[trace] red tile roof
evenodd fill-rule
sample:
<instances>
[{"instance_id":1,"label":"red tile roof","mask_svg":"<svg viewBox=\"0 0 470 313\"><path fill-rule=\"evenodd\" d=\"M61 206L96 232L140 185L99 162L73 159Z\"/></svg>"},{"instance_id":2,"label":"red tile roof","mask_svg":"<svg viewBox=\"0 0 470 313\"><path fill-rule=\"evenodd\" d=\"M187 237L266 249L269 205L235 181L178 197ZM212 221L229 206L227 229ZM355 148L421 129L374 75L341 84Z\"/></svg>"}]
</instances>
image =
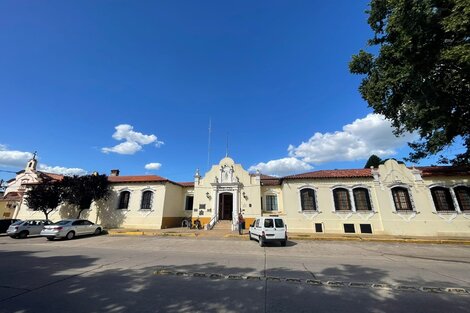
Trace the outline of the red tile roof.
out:
<instances>
[{"instance_id":1,"label":"red tile roof","mask_svg":"<svg viewBox=\"0 0 470 313\"><path fill-rule=\"evenodd\" d=\"M58 180L59 181L63 179L64 177L64 175L52 173L42 172L37 172L45 176L50 179L54 180Z\"/></svg>"},{"instance_id":2,"label":"red tile roof","mask_svg":"<svg viewBox=\"0 0 470 313\"><path fill-rule=\"evenodd\" d=\"M12 201L18 201L22 199L23 193L21 192L10 192L4 196L3 199L3 200Z\"/></svg>"},{"instance_id":3,"label":"red tile roof","mask_svg":"<svg viewBox=\"0 0 470 313\"><path fill-rule=\"evenodd\" d=\"M421 171L422 171L422 177L437 176L469 176L470 174L470 167L446 166L426 166L424 167L414 167L417 169Z\"/></svg>"},{"instance_id":4,"label":"red tile roof","mask_svg":"<svg viewBox=\"0 0 470 313\"><path fill-rule=\"evenodd\" d=\"M194 182L178 182L175 184L178 184L184 187L194 187Z\"/></svg>"},{"instance_id":5,"label":"red tile roof","mask_svg":"<svg viewBox=\"0 0 470 313\"><path fill-rule=\"evenodd\" d=\"M260 175L261 185L266 186L273 186L280 185L281 183L281 181L279 177L276 177L262 174Z\"/></svg>"},{"instance_id":6,"label":"red tile roof","mask_svg":"<svg viewBox=\"0 0 470 313\"><path fill-rule=\"evenodd\" d=\"M296 179L319 178L353 178L368 177L372 178L371 169L347 169L327 170L323 170L315 171L301 174L286 176L281 179Z\"/></svg>"},{"instance_id":7,"label":"red tile roof","mask_svg":"<svg viewBox=\"0 0 470 313\"><path fill-rule=\"evenodd\" d=\"M133 183L142 182L166 182L170 181L166 178L155 175L136 175L134 176L108 176L108 178L109 182L114 183L120 183L135 182Z\"/></svg>"}]
</instances>

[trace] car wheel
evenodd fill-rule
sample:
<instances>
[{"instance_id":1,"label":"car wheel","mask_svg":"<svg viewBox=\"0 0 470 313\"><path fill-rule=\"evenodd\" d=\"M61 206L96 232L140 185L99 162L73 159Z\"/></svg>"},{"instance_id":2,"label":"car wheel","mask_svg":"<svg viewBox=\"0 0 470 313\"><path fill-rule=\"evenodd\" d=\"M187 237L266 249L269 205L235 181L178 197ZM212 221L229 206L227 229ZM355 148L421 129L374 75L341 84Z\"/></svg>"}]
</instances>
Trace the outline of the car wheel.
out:
<instances>
[{"instance_id":1,"label":"car wheel","mask_svg":"<svg viewBox=\"0 0 470 313\"><path fill-rule=\"evenodd\" d=\"M258 243L259 241L259 246L262 247L264 247L265 243L264 242L263 237L259 236Z\"/></svg>"},{"instance_id":2,"label":"car wheel","mask_svg":"<svg viewBox=\"0 0 470 313\"><path fill-rule=\"evenodd\" d=\"M71 231L67 233L66 238L66 239L70 240L74 238L75 234L73 231Z\"/></svg>"},{"instance_id":3,"label":"car wheel","mask_svg":"<svg viewBox=\"0 0 470 313\"><path fill-rule=\"evenodd\" d=\"M19 233L18 236L20 239L23 239L27 237L28 236L28 232L27 231L23 231Z\"/></svg>"},{"instance_id":4,"label":"car wheel","mask_svg":"<svg viewBox=\"0 0 470 313\"><path fill-rule=\"evenodd\" d=\"M47 240L51 241L54 240L55 237L53 237L49 236L48 238L47 236Z\"/></svg>"},{"instance_id":5,"label":"car wheel","mask_svg":"<svg viewBox=\"0 0 470 313\"><path fill-rule=\"evenodd\" d=\"M97 228L94 232L94 235L100 235L101 233L101 228Z\"/></svg>"},{"instance_id":6,"label":"car wheel","mask_svg":"<svg viewBox=\"0 0 470 313\"><path fill-rule=\"evenodd\" d=\"M286 240L282 240L281 242L281 246L285 247L287 242Z\"/></svg>"}]
</instances>

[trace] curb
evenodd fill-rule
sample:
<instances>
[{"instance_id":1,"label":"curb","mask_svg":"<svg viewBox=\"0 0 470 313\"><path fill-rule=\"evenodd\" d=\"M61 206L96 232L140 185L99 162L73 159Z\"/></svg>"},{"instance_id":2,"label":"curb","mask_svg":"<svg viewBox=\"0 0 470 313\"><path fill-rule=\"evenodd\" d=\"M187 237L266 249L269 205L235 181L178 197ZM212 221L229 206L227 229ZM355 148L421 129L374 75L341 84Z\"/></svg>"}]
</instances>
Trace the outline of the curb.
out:
<instances>
[{"instance_id":1,"label":"curb","mask_svg":"<svg viewBox=\"0 0 470 313\"><path fill-rule=\"evenodd\" d=\"M466 245L470 245L470 240L462 239L434 239L402 238L385 238L363 237L313 237L309 235L297 235L291 234L288 238L292 240L313 241L343 241L366 242L400 243L429 244L443 244ZM189 233L163 232L135 231L117 231L109 230L108 234L112 236L148 236L171 237L184 237L188 238L207 237L203 234ZM226 234L220 236L221 239L226 238L234 238L242 240L249 240L247 234L242 235L234 234Z\"/></svg>"}]
</instances>

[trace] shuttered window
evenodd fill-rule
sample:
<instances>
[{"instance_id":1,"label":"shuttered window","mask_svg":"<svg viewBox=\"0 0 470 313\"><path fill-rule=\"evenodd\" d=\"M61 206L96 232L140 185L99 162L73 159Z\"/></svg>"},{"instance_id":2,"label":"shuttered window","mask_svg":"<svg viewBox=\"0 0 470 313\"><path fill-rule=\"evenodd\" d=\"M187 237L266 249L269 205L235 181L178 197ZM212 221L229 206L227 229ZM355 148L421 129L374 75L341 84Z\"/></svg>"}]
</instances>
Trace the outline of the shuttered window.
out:
<instances>
[{"instance_id":1,"label":"shuttered window","mask_svg":"<svg viewBox=\"0 0 470 313\"><path fill-rule=\"evenodd\" d=\"M440 187L433 187L435 188L431 188L431 192L436 211L440 212L444 211L455 211L455 208L453 203L451 194L448 188Z\"/></svg>"},{"instance_id":2,"label":"shuttered window","mask_svg":"<svg viewBox=\"0 0 470 313\"><path fill-rule=\"evenodd\" d=\"M315 195L315 191L312 189L302 189L300 192L301 203L301 207L302 211L313 211L317 210L316 206Z\"/></svg>"},{"instance_id":3,"label":"shuttered window","mask_svg":"<svg viewBox=\"0 0 470 313\"><path fill-rule=\"evenodd\" d=\"M333 190L335 209L337 211L351 211L351 204L348 190L343 188L337 188Z\"/></svg>"}]
</instances>

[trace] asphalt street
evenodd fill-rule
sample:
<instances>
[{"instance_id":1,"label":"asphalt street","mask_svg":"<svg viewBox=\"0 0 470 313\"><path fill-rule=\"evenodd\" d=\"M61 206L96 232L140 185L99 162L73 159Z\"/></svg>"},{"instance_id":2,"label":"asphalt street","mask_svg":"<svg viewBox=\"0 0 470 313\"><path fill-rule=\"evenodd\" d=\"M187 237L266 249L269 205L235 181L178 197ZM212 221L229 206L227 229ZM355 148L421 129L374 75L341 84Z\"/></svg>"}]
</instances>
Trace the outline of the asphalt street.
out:
<instances>
[{"instance_id":1,"label":"asphalt street","mask_svg":"<svg viewBox=\"0 0 470 313\"><path fill-rule=\"evenodd\" d=\"M276 244L261 248L254 241L230 239L104 236L79 238L69 241L62 240L50 242L40 237L17 240L0 235L0 312L182 312L470 312L470 246L452 245L352 242L291 241L286 248Z\"/></svg>"}]
</instances>

